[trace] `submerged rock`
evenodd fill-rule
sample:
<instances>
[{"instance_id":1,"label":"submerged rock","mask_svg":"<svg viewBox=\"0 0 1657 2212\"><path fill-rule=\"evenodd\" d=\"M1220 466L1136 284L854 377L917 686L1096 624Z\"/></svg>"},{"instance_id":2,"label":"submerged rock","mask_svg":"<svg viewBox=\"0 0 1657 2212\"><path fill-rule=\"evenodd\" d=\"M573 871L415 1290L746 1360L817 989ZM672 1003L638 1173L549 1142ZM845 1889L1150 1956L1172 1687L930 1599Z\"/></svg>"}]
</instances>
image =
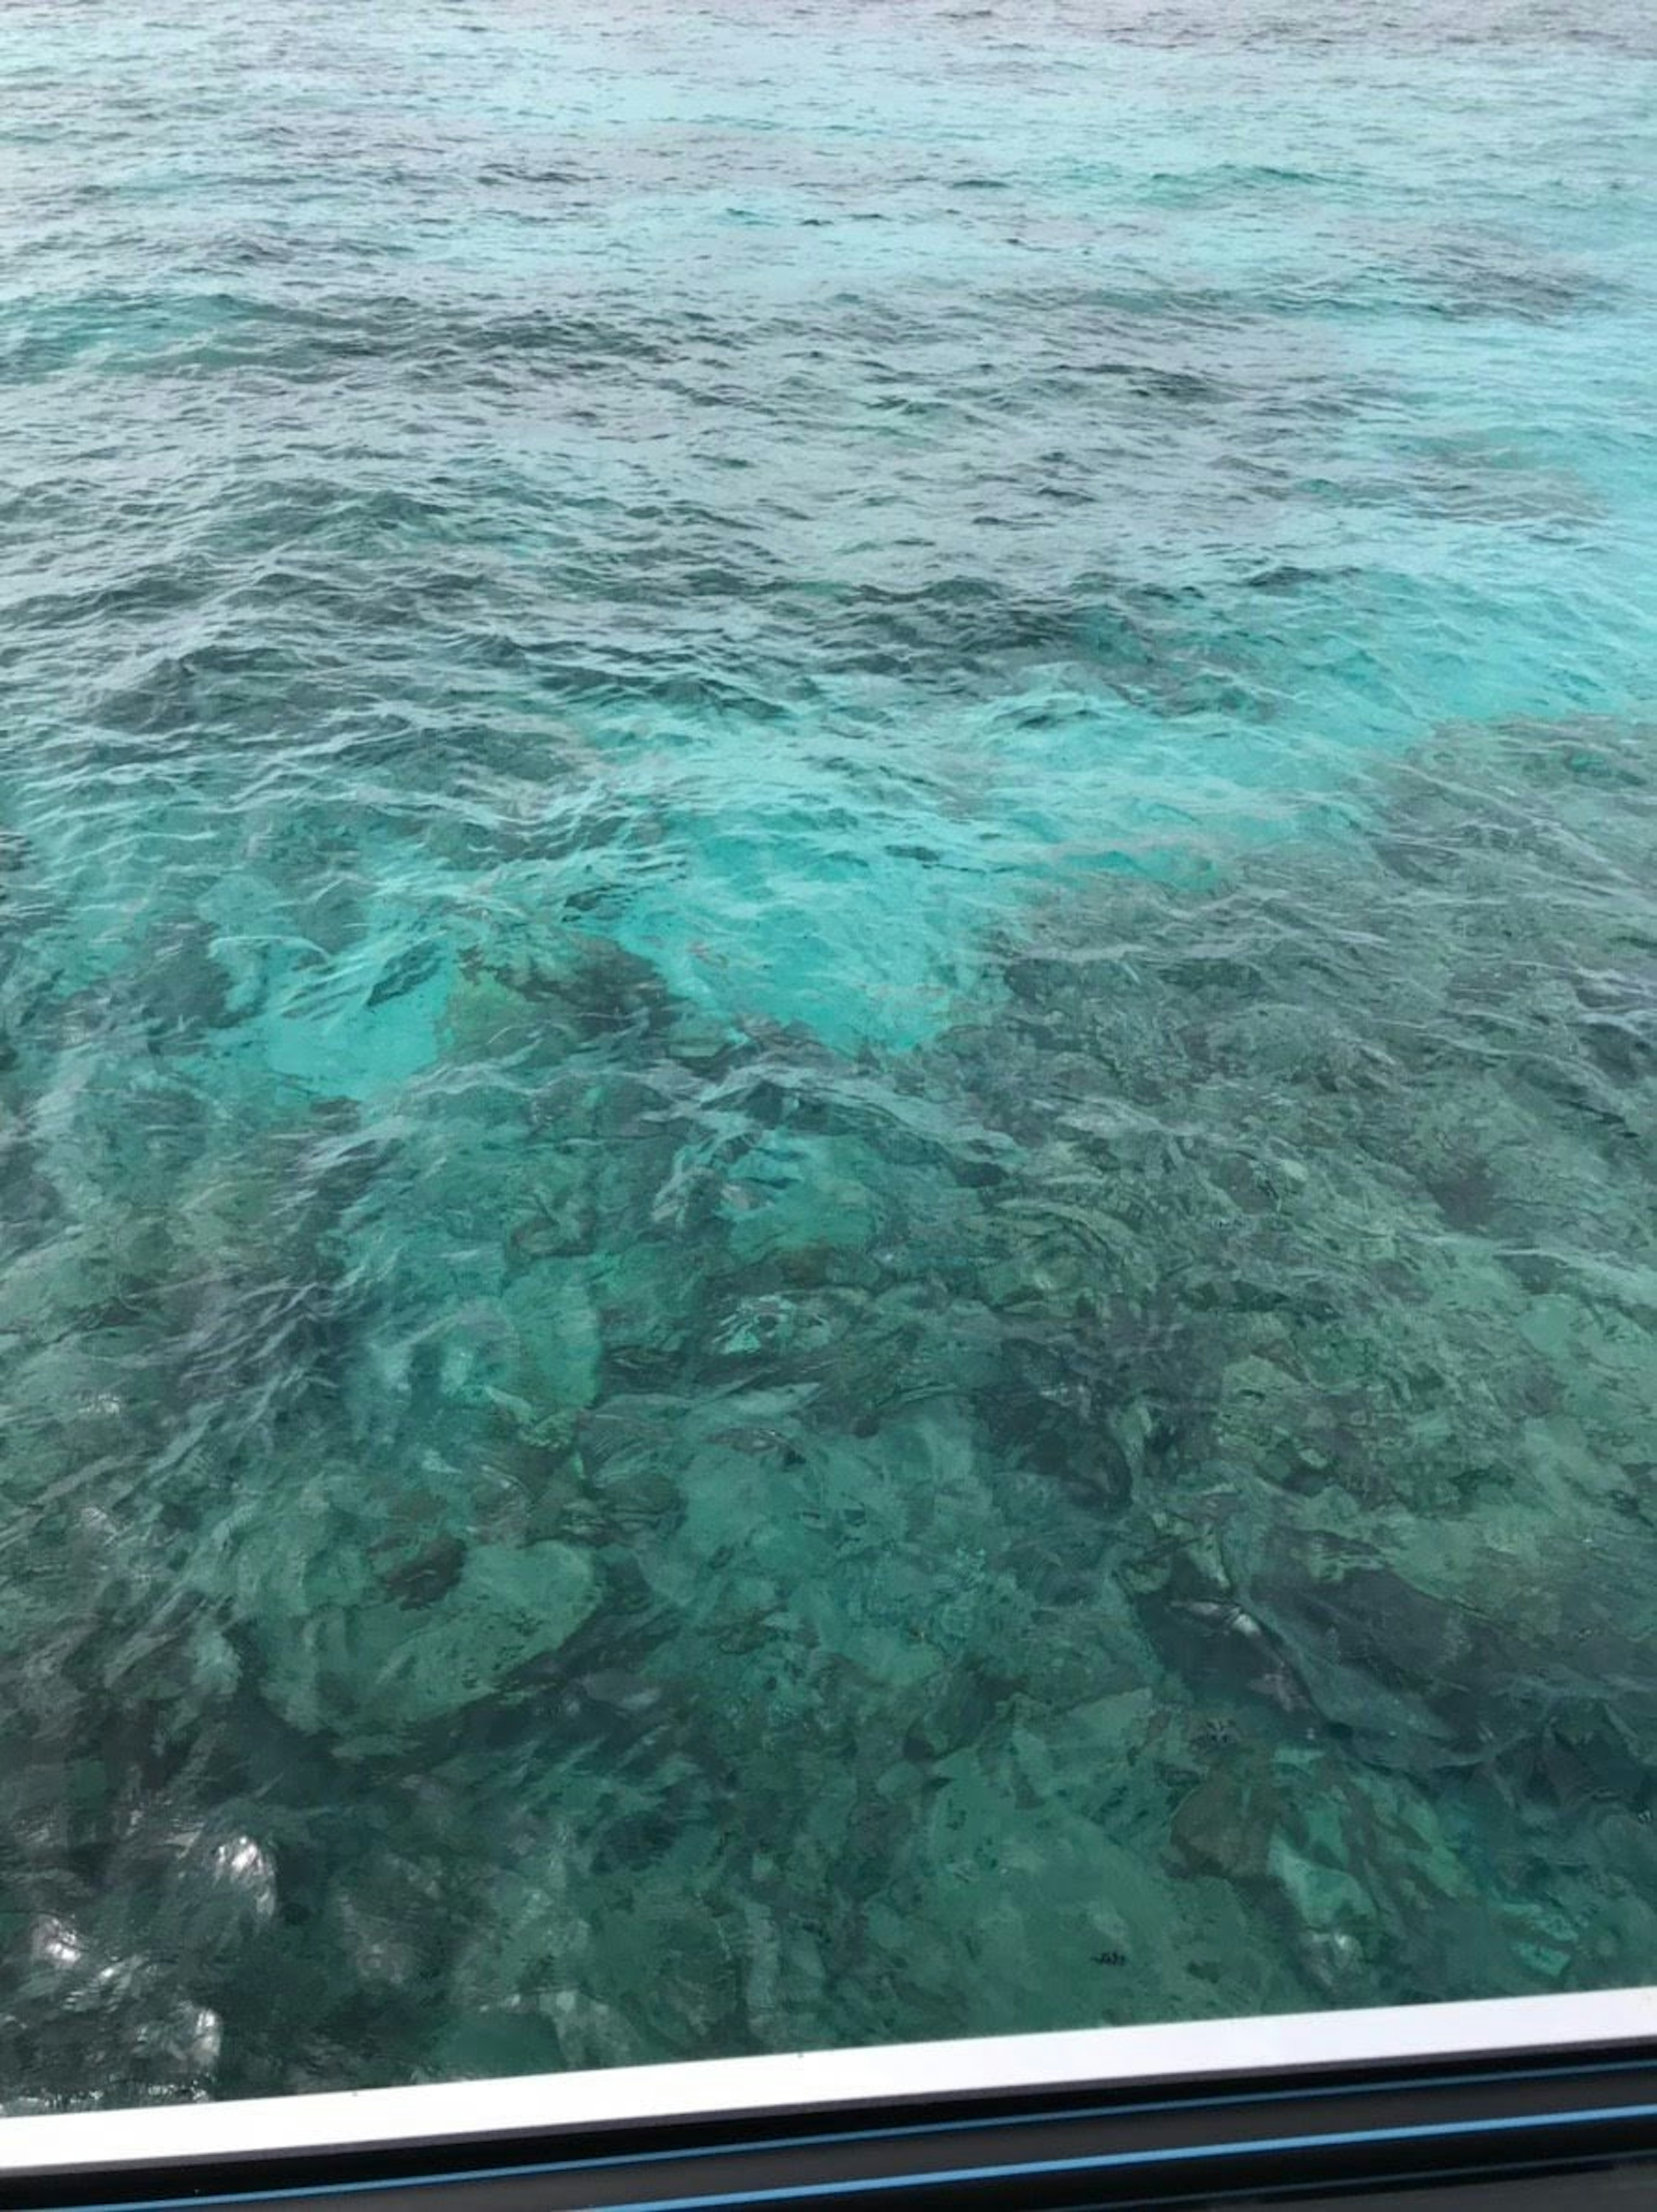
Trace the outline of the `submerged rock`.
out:
<instances>
[{"instance_id":1,"label":"submerged rock","mask_svg":"<svg viewBox=\"0 0 1657 2212\"><path fill-rule=\"evenodd\" d=\"M326 1731L355 1756L391 1747L414 1730L454 1717L508 1690L515 1674L559 1652L601 1602L598 1573L589 1553L550 1539L519 1547L483 1544L468 1548L459 1572L426 1602L403 1603L377 1594L364 1577L355 1602L308 1608L299 1620L272 1619L266 1630L259 1687L282 1717L302 1732Z\"/></svg>"}]
</instances>

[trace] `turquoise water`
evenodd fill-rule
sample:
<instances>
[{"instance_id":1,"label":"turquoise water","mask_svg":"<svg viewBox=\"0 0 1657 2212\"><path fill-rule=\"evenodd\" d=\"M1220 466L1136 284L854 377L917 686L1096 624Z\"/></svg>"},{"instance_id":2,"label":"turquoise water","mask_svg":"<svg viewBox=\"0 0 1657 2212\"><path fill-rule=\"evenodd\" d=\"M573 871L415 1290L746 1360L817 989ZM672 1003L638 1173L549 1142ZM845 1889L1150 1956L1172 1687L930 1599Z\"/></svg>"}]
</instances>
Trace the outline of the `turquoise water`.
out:
<instances>
[{"instance_id":1,"label":"turquoise water","mask_svg":"<svg viewBox=\"0 0 1657 2212\"><path fill-rule=\"evenodd\" d=\"M1592 1986L1657 1978L1657 43L1639 6L1166 7L415 0L398 9L27 3L0 25L0 2095L13 2107L290 2090L923 2036Z\"/></svg>"}]
</instances>

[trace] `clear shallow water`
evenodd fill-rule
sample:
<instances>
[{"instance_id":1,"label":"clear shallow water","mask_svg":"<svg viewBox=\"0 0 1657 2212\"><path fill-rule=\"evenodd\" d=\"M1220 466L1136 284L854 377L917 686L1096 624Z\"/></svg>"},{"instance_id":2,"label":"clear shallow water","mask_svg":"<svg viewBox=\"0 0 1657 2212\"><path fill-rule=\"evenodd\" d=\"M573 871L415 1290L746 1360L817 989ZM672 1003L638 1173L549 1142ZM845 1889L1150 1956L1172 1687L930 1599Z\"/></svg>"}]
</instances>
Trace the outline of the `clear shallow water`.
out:
<instances>
[{"instance_id":1,"label":"clear shallow water","mask_svg":"<svg viewBox=\"0 0 1657 2212\"><path fill-rule=\"evenodd\" d=\"M0 48L0 591L4 674L0 1462L0 2083L12 2105L271 2091L859 2040L1625 1983L1657 1972L1657 842L1653 51L1642 10L1207 10L474 5L11 9Z\"/></svg>"}]
</instances>

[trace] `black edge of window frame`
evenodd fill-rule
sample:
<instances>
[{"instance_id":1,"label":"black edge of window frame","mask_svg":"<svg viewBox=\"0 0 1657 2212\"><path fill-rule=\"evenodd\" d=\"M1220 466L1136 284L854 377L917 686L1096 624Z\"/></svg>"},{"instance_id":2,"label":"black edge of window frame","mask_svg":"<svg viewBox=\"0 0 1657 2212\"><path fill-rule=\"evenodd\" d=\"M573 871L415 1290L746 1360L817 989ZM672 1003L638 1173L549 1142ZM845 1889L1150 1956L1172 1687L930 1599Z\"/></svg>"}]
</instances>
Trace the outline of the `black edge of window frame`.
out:
<instances>
[{"instance_id":1,"label":"black edge of window frame","mask_svg":"<svg viewBox=\"0 0 1657 2212\"><path fill-rule=\"evenodd\" d=\"M1502 2055L1263 2070L1155 2083L1077 2085L859 2100L583 2126L579 2121L489 2135L295 2148L0 2174L3 2212L162 2212L167 2206L294 2206L302 2212L699 2212L725 2205L844 2208L878 2204L926 2212L956 2207L1037 2208L1354 2201L1388 2190L1423 2191L1423 2212L1454 2182L1454 2200L1500 2212L1500 2182L1553 2175L1560 2205L1657 2203L1657 2041L1609 2050L1563 2045ZM1649 2166L1636 2186L1628 2170Z\"/></svg>"}]
</instances>

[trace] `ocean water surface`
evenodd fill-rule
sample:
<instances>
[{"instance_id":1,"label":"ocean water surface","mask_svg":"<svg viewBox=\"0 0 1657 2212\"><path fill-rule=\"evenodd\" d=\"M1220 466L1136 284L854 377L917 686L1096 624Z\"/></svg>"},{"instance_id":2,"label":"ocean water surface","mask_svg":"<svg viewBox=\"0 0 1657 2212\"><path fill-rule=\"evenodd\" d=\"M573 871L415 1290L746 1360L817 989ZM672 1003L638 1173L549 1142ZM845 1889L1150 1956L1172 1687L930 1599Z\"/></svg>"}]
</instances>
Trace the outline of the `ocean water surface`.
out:
<instances>
[{"instance_id":1,"label":"ocean water surface","mask_svg":"<svg viewBox=\"0 0 1657 2212\"><path fill-rule=\"evenodd\" d=\"M288 2091L942 2035L1590 1987L1657 1974L1657 38L1636 0L1347 0L1296 12L1266 0L684 0L13 2L0 21L0 2092L9 2109Z\"/></svg>"}]
</instances>

